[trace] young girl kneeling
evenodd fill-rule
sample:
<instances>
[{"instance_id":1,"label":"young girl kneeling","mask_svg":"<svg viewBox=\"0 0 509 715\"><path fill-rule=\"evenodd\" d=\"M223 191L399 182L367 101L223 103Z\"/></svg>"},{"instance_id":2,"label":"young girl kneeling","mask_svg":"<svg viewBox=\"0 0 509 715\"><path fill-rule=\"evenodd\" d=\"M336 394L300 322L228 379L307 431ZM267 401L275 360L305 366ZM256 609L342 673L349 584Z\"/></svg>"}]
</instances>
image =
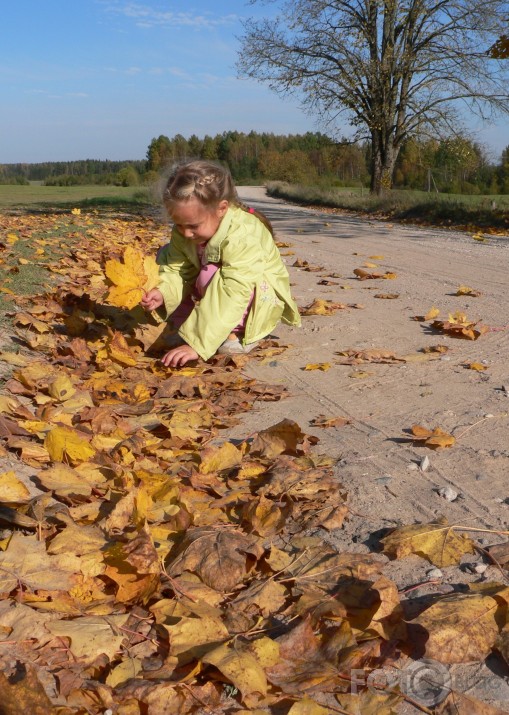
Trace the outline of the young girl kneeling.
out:
<instances>
[{"instance_id":1,"label":"young girl kneeling","mask_svg":"<svg viewBox=\"0 0 509 715\"><path fill-rule=\"evenodd\" d=\"M163 198L165 206L174 224L170 242L159 251L157 260L160 266L160 284L145 295L140 304L147 310L157 310L166 319L171 319L181 343L167 352L161 360L167 366L178 366L200 357L205 361L216 353L248 353L261 338L267 337L280 320L290 325L300 325L298 309L290 294L288 273L275 244L269 222L260 214L242 206L228 171L219 165L204 161L193 161L181 164L171 173Z\"/></svg>"}]
</instances>

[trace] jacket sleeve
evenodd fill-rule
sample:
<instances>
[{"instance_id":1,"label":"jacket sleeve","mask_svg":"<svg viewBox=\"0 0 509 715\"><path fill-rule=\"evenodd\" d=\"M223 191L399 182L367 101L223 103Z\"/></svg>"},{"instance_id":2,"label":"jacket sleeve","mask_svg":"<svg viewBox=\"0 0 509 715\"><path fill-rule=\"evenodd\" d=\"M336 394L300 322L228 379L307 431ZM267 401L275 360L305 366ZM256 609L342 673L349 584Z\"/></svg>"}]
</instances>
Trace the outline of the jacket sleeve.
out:
<instances>
[{"instance_id":1,"label":"jacket sleeve","mask_svg":"<svg viewBox=\"0 0 509 715\"><path fill-rule=\"evenodd\" d=\"M178 331L181 336L205 361L213 355L235 327L241 322L256 285L263 277L264 263L260 243L253 237L248 235L243 231L237 231L224 241L221 247L221 265L209 284L203 297Z\"/></svg>"},{"instance_id":2,"label":"jacket sleeve","mask_svg":"<svg viewBox=\"0 0 509 715\"><path fill-rule=\"evenodd\" d=\"M191 293L198 270L190 260L183 249L182 240L174 231L171 241L161 250L157 260L159 264L159 282L158 287L164 299L164 306L158 309L158 313L166 321L186 297Z\"/></svg>"}]
</instances>

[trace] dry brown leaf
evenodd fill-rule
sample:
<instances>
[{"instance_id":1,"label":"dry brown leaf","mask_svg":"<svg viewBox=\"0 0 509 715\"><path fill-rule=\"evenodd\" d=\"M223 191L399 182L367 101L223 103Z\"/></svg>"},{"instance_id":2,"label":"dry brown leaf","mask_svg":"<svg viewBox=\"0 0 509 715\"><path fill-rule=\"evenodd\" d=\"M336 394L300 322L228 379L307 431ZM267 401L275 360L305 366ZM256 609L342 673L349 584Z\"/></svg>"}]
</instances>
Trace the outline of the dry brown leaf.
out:
<instances>
[{"instance_id":1,"label":"dry brown leaf","mask_svg":"<svg viewBox=\"0 0 509 715\"><path fill-rule=\"evenodd\" d=\"M435 427L432 431L420 425L413 425L410 430L413 436L411 440L421 442L425 445L433 449L446 448L453 446L456 441L454 437L440 428L441 427Z\"/></svg>"},{"instance_id":2,"label":"dry brown leaf","mask_svg":"<svg viewBox=\"0 0 509 715\"><path fill-rule=\"evenodd\" d=\"M426 559L439 568L457 564L460 562L462 556L467 553L475 553L475 546L470 538L462 534L458 534L452 525L439 521L435 523L423 524L415 524L399 527L383 538L384 553L394 558L402 558L411 554L416 554Z\"/></svg>"},{"instance_id":3,"label":"dry brown leaf","mask_svg":"<svg viewBox=\"0 0 509 715\"><path fill-rule=\"evenodd\" d=\"M463 312L458 311L453 314L450 314L447 321L439 321L435 320L432 324L433 328L454 337L475 340L490 330L488 327L477 322L470 321Z\"/></svg>"},{"instance_id":4,"label":"dry brown leaf","mask_svg":"<svg viewBox=\"0 0 509 715\"><path fill-rule=\"evenodd\" d=\"M334 353L341 357L335 362L338 364L353 365L365 363L400 363L405 361L401 358L398 358L393 351L377 348L369 348L371 349L359 350L352 349Z\"/></svg>"},{"instance_id":5,"label":"dry brown leaf","mask_svg":"<svg viewBox=\"0 0 509 715\"><path fill-rule=\"evenodd\" d=\"M337 416L339 417L330 417L328 418L322 415L321 415L310 421L310 425L325 428L338 427L342 427L346 425L351 423L351 420L348 418Z\"/></svg>"},{"instance_id":6,"label":"dry brown leaf","mask_svg":"<svg viewBox=\"0 0 509 715\"><path fill-rule=\"evenodd\" d=\"M500 604L491 595L475 594L455 594L444 598L431 606L409 623L411 641L423 644L425 656L446 664L465 663L484 660L491 651L497 639L499 632L498 624Z\"/></svg>"}]
</instances>

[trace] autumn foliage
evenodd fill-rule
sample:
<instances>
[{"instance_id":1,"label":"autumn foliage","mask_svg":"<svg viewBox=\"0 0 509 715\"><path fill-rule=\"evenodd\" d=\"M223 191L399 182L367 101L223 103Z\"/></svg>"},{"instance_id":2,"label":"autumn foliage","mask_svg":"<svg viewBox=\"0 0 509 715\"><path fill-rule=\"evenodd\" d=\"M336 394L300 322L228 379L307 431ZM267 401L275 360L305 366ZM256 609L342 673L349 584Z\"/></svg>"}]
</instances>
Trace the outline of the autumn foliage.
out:
<instances>
[{"instance_id":1,"label":"autumn foliage","mask_svg":"<svg viewBox=\"0 0 509 715\"><path fill-rule=\"evenodd\" d=\"M351 672L404 664L424 655L447 665L485 658L493 648L509 654L506 620L509 591L501 584L439 600L408 621L396 585L384 576L377 555L339 552L325 539L328 531L340 528L348 515L347 494L335 475L333 460L317 451L317 439L306 434L289 418L236 442L221 437L255 401L281 400L285 389L249 380L241 370L245 358L220 357L172 372L158 361L166 327L138 309L139 296L157 280L152 255L165 239L165 228L150 220L125 220L76 214L1 218L3 269L10 280L19 265L13 246L25 241L40 249L30 260L43 265L54 280L43 295L22 297L3 284L20 351L1 353L8 374L0 400L0 456L12 466L0 475L0 518L4 529L0 549L0 647L2 712L77 714L159 715L210 713L281 713L288 715L338 713L394 714L405 693L384 688L351 693ZM398 528L384 538L383 551L394 559L417 554L442 567L475 550L475 543L450 524L439 522ZM413 427L413 438L438 447L453 444L442 431ZM394 363L402 360L387 351L343 355L349 365L364 360ZM346 306L317 301L302 313L325 315ZM319 417L315 425L349 429L350 419ZM468 713L471 701L454 712ZM416 635L425 631L428 637L423 644ZM322 363L304 369L329 369Z\"/></svg>"}]
</instances>

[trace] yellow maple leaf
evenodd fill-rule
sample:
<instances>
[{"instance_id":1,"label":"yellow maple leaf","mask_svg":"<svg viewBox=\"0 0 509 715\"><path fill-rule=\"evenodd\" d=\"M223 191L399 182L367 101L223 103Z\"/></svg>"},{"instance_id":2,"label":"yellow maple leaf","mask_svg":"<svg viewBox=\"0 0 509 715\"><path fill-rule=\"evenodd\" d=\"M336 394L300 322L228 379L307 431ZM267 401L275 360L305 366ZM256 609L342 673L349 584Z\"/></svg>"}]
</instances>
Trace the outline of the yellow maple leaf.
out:
<instances>
[{"instance_id":1,"label":"yellow maple leaf","mask_svg":"<svg viewBox=\"0 0 509 715\"><path fill-rule=\"evenodd\" d=\"M30 500L31 495L28 489L25 485L16 475L14 471L11 470L0 474L0 501L3 503L25 503Z\"/></svg>"},{"instance_id":2,"label":"yellow maple leaf","mask_svg":"<svg viewBox=\"0 0 509 715\"><path fill-rule=\"evenodd\" d=\"M465 295L473 297L479 297L481 294L481 292L470 287L465 285L460 285L457 290L456 293L457 296Z\"/></svg>"},{"instance_id":3,"label":"yellow maple leaf","mask_svg":"<svg viewBox=\"0 0 509 715\"><path fill-rule=\"evenodd\" d=\"M456 440L453 436L445 432L440 427L436 427L431 431L417 424L412 426L411 430L414 441L422 441L427 446L434 448L444 448L453 446Z\"/></svg>"},{"instance_id":4,"label":"yellow maple leaf","mask_svg":"<svg viewBox=\"0 0 509 715\"><path fill-rule=\"evenodd\" d=\"M440 311L437 307L433 307L425 314L424 319L425 321L434 319L435 318L439 315Z\"/></svg>"},{"instance_id":5,"label":"yellow maple leaf","mask_svg":"<svg viewBox=\"0 0 509 715\"><path fill-rule=\"evenodd\" d=\"M323 371L327 371L331 367L331 363L308 363L303 369L306 371L319 370Z\"/></svg>"},{"instance_id":6,"label":"yellow maple leaf","mask_svg":"<svg viewBox=\"0 0 509 715\"><path fill-rule=\"evenodd\" d=\"M144 257L140 251L130 245L124 250L123 263L114 259L108 260L105 267L105 273L107 277L113 284L106 298L110 304L120 307L131 309L140 302L144 292L156 286L158 281L158 267L153 257Z\"/></svg>"},{"instance_id":7,"label":"yellow maple leaf","mask_svg":"<svg viewBox=\"0 0 509 715\"><path fill-rule=\"evenodd\" d=\"M90 459L96 452L84 435L76 430L69 427L59 426L50 431L46 436L44 444L50 456L53 461L62 462L67 458L73 463L80 462L84 462Z\"/></svg>"},{"instance_id":8,"label":"yellow maple leaf","mask_svg":"<svg viewBox=\"0 0 509 715\"><path fill-rule=\"evenodd\" d=\"M382 539L384 553L395 558L403 558L411 554L416 554L426 559L436 566L441 568L459 563L463 555L467 553L475 553L474 543L465 535L456 533L453 526L448 524L445 520L441 519L434 523L422 524L414 524L398 527Z\"/></svg>"},{"instance_id":9,"label":"yellow maple leaf","mask_svg":"<svg viewBox=\"0 0 509 715\"><path fill-rule=\"evenodd\" d=\"M474 362L470 363L466 363L465 366L468 369L474 370L479 372L487 370L487 366L481 363L477 362Z\"/></svg>"}]
</instances>

